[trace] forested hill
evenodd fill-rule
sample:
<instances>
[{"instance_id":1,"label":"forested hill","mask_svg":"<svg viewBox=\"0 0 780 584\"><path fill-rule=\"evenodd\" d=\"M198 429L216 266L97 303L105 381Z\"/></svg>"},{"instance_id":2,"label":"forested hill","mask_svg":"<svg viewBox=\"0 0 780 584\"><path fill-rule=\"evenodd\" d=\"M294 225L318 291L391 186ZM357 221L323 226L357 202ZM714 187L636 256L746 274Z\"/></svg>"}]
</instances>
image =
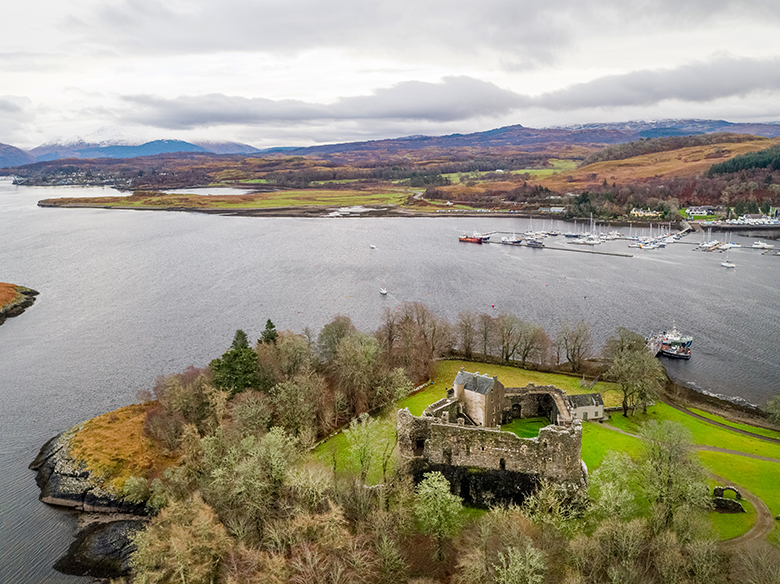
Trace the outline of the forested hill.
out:
<instances>
[{"instance_id":1,"label":"forested hill","mask_svg":"<svg viewBox=\"0 0 780 584\"><path fill-rule=\"evenodd\" d=\"M731 159L714 165L709 169L708 174L711 176L715 174L726 174L738 172L745 170L760 169L780 170L780 147L775 145L767 149L756 152L748 153L735 157Z\"/></svg>"}]
</instances>

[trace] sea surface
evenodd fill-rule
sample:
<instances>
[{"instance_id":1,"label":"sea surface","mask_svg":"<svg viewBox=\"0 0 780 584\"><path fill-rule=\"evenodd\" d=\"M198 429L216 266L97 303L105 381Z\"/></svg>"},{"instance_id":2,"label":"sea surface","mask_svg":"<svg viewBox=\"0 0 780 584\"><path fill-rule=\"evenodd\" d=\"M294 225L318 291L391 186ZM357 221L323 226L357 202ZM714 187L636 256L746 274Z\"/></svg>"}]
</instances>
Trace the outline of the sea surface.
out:
<instances>
[{"instance_id":1,"label":"sea surface","mask_svg":"<svg viewBox=\"0 0 780 584\"><path fill-rule=\"evenodd\" d=\"M77 514L40 504L33 474L27 467L47 439L83 420L136 401L138 391L150 388L158 375L178 372L190 365L205 366L228 348L238 327L257 339L269 317L279 329L300 332L307 326L316 332L336 314L347 314L360 329L369 332L377 328L383 307L393 309L406 301L420 301L454 322L460 311L509 312L544 327L553 337L561 321L590 323L596 350L618 325L644 334L676 327L695 336L691 361L662 361L673 378L696 388L761 403L780 389L780 362L777 358L780 323L780 257L745 248L729 252L736 269L721 268L721 254L694 251L697 235L660 250L629 249L625 240L601 244L596 251L633 255L629 257L577 253L561 236L546 243L562 250L459 243L458 235L475 231L523 232L532 227L530 220L511 217L353 218L242 218L178 212L39 208L35 202L45 198L117 194L102 188L19 187L0 179L0 280L34 288L41 293L31 309L0 326L0 583L62 583L90 581L58 574L50 566L65 552L77 528ZM569 224L536 221L534 228L569 230ZM733 235L732 240L749 247L754 239ZM383 285L390 291L386 297L378 293Z\"/></svg>"}]
</instances>

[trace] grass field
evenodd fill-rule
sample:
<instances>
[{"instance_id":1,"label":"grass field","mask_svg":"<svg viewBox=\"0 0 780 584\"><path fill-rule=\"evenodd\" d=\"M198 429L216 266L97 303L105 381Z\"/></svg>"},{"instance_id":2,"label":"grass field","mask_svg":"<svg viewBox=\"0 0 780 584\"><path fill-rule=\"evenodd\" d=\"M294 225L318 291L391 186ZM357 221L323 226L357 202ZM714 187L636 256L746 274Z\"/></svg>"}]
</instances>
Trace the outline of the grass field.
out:
<instances>
[{"instance_id":1,"label":"grass field","mask_svg":"<svg viewBox=\"0 0 780 584\"><path fill-rule=\"evenodd\" d=\"M614 161L607 161L595 163L553 176L541 180L540 184L553 190L565 191L574 187L579 189L589 186L596 186L606 179L610 184L615 181L619 184L635 180L657 177L678 176L695 176L703 173L715 162L725 160L734 156L768 148L777 141L764 138L738 143L716 144L686 148L665 152L660 152ZM729 156L724 158L711 158L717 149L728 150Z\"/></svg>"},{"instance_id":2,"label":"grass field","mask_svg":"<svg viewBox=\"0 0 780 584\"><path fill-rule=\"evenodd\" d=\"M341 189L337 190L320 189L284 190L264 193L212 196L172 194L160 194L149 192L138 192L132 195L123 197L68 198L46 200L47 204L96 206L107 207L167 208L174 209L182 208L205 209L261 209L281 207L312 206L335 206L378 205L383 206L404 204L409 192L404 189L382 188L362 190Z\"/></svg>"},{"instance_id":3,"label":"grass field","mask_svg":"<svg viewBox=\"0 0 780 584\"><path fill-rule=\"evenodd\" d=\"M780 439L780 431L777 431L746 424L731 421L721 416L720 416L694 408L689 408L691 412L695 413L706 418L734 428L746 431L762 436L773 438Z\"/></svg>"},{"instance_id":4,"label":"grass field","mask_svg":"<svg viewBox=\"0 0 780 584\"><path fill-rule=\"evenodd\" d=\"M542 417L535 418L531 418L517 419L508 424L501 425L501 431L511 432L521 438L529 438L538 436L540 429L550 424L549 419Z\"/></svg>"},{"instance_id":5,"label":"grass field","mask_svg":"<svg viewBox=\"0 0 780 584\"><path fill-rule=\"evenodd\" d=\"M562 374L533 371L510 366L474 363L460 360L449 360L438 363L435 377L433 381L436 386L442 387L443 392L450 387L461 366L467 371L497 376L500 382L506 387L523 387L531 383L538 386L545 385L553 385L573 395L578 394L600 392L606 407L619 406L622 400L622 395L615 383L599 382L593 387L581 387L581 377Z\"/></svg>"},{"instance_id":6,"label":"grass field","mask_svg":"<svg viewBox=\"0 0 780 584\"><path fill-rule=\"evenodd\" d=\"M610 429L604 425L596 422L588 422L583 424L582 459L586 464L589 472L596 470L602 463L607 453L611 451L624 452L633 457L640 453L641 441L637 438L623 434Z\"/></svg>"}]
</instances>

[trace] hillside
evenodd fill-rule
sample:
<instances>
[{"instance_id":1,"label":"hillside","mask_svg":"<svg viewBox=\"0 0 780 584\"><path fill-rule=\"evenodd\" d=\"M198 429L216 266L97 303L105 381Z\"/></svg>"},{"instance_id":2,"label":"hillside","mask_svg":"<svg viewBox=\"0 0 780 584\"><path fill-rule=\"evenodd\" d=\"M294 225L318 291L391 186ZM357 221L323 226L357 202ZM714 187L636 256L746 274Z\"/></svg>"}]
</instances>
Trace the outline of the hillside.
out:
<instances>
[{"instance_id":1,"label":"hillside","mask_svg":"<svg viewBox=\"0 0 780 584\"><path fill-rule=\"evenodd\" d=\"M35 162L35 158L22 150L13 146L5 144L0 144L0 168L3 168L19 166Z\"/></svg>"},{"instance_id":2,"label":"hillside","mask_svg":"<svg viewBox=\"0 0 780 584\"><path fill-rule=\"evenodd\" d=\"M714 163L730 159L738 155L765 149L780 142L778 139L757 138L743 143L718 143L649 154L618 160L605 161L587 165L572 171L558 174L541 180L538 182L551 190L563 191L575 189L580 190L602 184L605 179L610 184L614 182L622 184L654 178L659 179L669 179L677 177L692 177L704 174Z\"/></svg>"}]
</instances>

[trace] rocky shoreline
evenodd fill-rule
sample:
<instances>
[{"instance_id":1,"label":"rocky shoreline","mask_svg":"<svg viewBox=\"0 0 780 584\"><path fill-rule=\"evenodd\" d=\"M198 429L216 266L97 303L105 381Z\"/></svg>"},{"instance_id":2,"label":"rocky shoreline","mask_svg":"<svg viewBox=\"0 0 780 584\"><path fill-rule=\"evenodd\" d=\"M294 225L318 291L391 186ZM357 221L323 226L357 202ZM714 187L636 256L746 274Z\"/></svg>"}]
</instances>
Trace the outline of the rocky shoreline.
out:
<instances>
[{"instance_id":1,"label":"rocky shoreline","mask_svg":"<svg viewBox=\"0 0 780 584\"><path fill-rule=\"evenodd\" d=\"M100 514L104 519L93 520L77 534L76 538L66 554L56 562L54 569L66 574L102 578L116 578L130 574L130 557L135 548L132 541L133 535L143 528L148 513L145 503L130 501L108 489L99 477L93 477L81 462L72 457L70 453L71 440L83 425L79 425L54 437L45 444L29 467L36 472L36 482L41 491L39 499L46 504L71 508L85 513Z\"/></svg>"},{"instance_id":2,"label":"rocky shoreline","mask_svg":"<svg viewBox=\"0 0 780 584\"><path fill-rule=\"evenodd\" d=\"M17 316L21 314L35 302L35 297L40 293L35 290L21 286L16 286L15 288L19 295L17 299L0 307L0 326L4 323L7 318Z\"/></svg>"}]
</instances>

